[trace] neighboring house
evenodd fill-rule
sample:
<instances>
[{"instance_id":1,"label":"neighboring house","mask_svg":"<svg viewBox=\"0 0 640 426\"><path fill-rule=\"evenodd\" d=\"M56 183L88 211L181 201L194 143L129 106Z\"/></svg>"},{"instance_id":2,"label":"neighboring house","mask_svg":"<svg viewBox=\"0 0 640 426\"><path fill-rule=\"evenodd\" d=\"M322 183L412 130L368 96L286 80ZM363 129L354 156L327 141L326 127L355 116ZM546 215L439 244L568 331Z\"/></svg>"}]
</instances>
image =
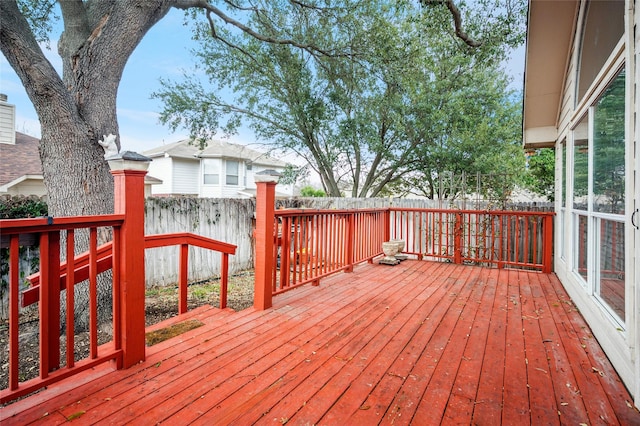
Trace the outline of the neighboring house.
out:
<instances>
[{"instance_id":1,"label":"neighboring house","mask_svg":"<svg viewBox=\"0 0 640 426\"><path fill-rule=\"evenodd\" d=\"M206 147L203 151L187 139L147 151L142 153L153 160L149 167L149 173L162 179L163 183L153 187L152 194L156 196L187 195L216 198L249 198L255 196L256 185L254 179L254 174L269 169L279 172L284 171L287 163L270 157L266 154L254 150L242 145L216 140L209 140ZM276 190L279 196L292 196L290 188L278 184Z\"/></svg>"},{"instance_id":2,"label":"neighboring house","mask_svg":"<svg viewBox=\"0 0 640 426\"><path fill-rule=\"evenodd\" d=\"M529 8L524 101L524 143L526 148L556 147L556 186L555 271L638 404L640 400L640 209L640 90L637 58L640 53L636 31L640 18L635 0L597 1L556 1L530 0Z\"/></svg>"},{"instance_id":3,"label":"neighboring house","mask_svg":"<svg viewBox=\"0 0 640 426\"><path fill-rule=\"evenodd\" d=\"M19 132L15 132L15 106L7 103L7 96L0 93L0 194L19 195L33 195L42 196L47 194L44 185L38 147L39 143L38 139Z\"/></svg>"},{"instance_id":4,"label":"neighboring house","mask_svg":"<svg viewBox=\"0 0 640 426\"><path fill-rule=\"evenodd\" d=\"M0 194L17 195L35 195L41 197L47 194L44 182L42 168L39 153L39 139L19 132L15 132L15 106L8 103L6 95L0 93ZM152 185L162 184L162 181L148 174L145 178L145 196L150 196Z\"/></svg>"},{"instance_id":5,"label":"neighboring house","mask_svg":"<svg viewBox=\"0 0 640 426\"><path fill-rule=\"evenodd\" d=\"M0 143L0 161L2 165L0 167L0 193L5 193L11 195L34 195L41 196L46 195L46 190L44 184L38 148L39 143L39 139L33 137L16 131L13 144L4 143Z\"/></svg>"}]
</instances>

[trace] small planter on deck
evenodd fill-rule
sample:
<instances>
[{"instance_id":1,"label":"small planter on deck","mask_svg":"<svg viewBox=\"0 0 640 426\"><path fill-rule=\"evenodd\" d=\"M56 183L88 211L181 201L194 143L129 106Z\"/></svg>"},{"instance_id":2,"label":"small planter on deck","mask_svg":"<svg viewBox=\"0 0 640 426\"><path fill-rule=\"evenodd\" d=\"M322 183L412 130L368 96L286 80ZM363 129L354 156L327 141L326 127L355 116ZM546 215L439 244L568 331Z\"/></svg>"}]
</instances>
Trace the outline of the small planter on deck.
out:
<instances>
[{"instance_id":1,"label":"small planter on deck","mask_svg":"<svg viewBox=\"0 0 640 426\"><path fill-rule=\"evenodd\" d=\"M382 243L382 248L384 255L386 256L379 261L380 264L393 265L400 263L400 262L395 256L398 252L398 243L389 241Z\"/></svg>"},{"instance_id":2,"label":"small planter on deck","mask_svg":"<svg viewBox=\"0 0 640 426\"><path fill-rule=\"evenodd\" d=\"M405 241L401 239L393 239L389 241L396 244L397 244L398 249L398 253L393 256L399 261L407 260L408 256L409 255L401 253L404 249L405 245Z\"/></svg>"}]
</instances>

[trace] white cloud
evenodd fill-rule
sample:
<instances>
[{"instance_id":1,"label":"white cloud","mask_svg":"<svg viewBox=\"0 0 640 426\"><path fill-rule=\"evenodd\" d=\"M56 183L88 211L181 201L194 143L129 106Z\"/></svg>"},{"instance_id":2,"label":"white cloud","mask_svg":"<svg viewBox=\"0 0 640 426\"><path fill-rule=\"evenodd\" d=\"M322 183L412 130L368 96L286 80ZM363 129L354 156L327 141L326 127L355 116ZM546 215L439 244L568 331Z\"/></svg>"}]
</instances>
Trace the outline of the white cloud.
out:
<instances>
[{"instance_id":1,"label":"white cloud","mask_svg":"<svg viewBox=\"0 0 640 426\"><path fill-rule=\"evenodd\" d=\"M159 117L159 113L152 111L148 111L136 110L128 108L117 108L117 114L119 119L127 119L132 121L149 123L150 121L153 125L157 125Z\"/></svg>"}]
</instances>

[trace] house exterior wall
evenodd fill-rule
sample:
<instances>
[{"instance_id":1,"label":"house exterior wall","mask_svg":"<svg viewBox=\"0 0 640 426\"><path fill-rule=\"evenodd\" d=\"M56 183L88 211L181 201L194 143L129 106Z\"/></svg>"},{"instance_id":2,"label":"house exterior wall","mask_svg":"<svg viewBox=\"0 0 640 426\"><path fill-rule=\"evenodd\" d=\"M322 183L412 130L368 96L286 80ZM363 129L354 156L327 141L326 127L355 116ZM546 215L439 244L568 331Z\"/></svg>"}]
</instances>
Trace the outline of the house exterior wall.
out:
<instances>
[{"instance_id":1,"label":"house exterior wall","mask_svg":"<svg viewBox=\"0 0 640 426\"><path fill-rule=\"evenodd\" d=\"M639 128L635 111L640 100L635 88L640 75L635 68L638 58L638 41L634 36L638 20L634 13L634 0L627 0L624 8L625 20L624 34L582 98L577 97L577 78L580 67L580 44L588 1L582 1L574 26L574 38L567 56L567 64L557 122L556 159L556 196L555 271L625 383L633 395L638 407L640 400L640 269L640 231L632 223L633 218L637 225L640 221L640 214L635 212L640 206L640 163L637 146ZM599 101L623 67L625 71L624 80L624 146L625 188L624 212L617 214L601 213L593 207L596 196L593 169L595 161L602 161L602 153L596 155L593 143L595 137L594 123ZM623 313L612 308L611 300L604 296L603 271L607 256L603 253L611 243L606 237L606 227L613 223L625 229L614 234L624 239L622 252L624 269L617 275L623 282ZM589 190L578 202L589 206L577 208L573 202L574 162L580 161L575 151L586 150L588 158ZM588 146L580 145L586 138Z\"/></svg>"},{"instance_id":2,"label":"house exterior wall","mask_svg":"<svg viewBox=\"0 0 640 426\"><path fill-rule=\"evenodd\" d=\"M189 160L177 158L173 158L172 167L172 194L198 195L199 191L199 161Z\"/></svg>"},{"instance_id":3,"label":"house exterior wall","mask_svg":"<svg viewBox=\"0 0 640 426\"><path fill-rule=\"evenodd\" d=\"M153 176L162 176L162 183L158 184L152 186L151 191L152 195L157 195L161 194L164 195L172 193L172 182L173 178L172 167L172 158L168 157L158 157L153 159L149 165L148 171L148 175Z\"/></svg>"},{"instance_id":4,"label":"house exterior wall","mask_svg":"<svg viewBox=\"0 0 640 426\"><path fill-rule=\"evenodd\" d=\"M15 145L15 106L7 102L7 96L3 94L0 94L0 143Z\"/></svg>"},{"instance_id":5,"label":"house exterior wall","mask_svg":"<svg viewBox=\"0 0 640 426\"><path fill-rule=\"evenodd\" d=\"M43 179L26 179L18 183L7 188L7 192L2 192L9 195L20 195L27 196L34 195L40 197L48 194L44 185Z\"/></svg>"}]
</instances>

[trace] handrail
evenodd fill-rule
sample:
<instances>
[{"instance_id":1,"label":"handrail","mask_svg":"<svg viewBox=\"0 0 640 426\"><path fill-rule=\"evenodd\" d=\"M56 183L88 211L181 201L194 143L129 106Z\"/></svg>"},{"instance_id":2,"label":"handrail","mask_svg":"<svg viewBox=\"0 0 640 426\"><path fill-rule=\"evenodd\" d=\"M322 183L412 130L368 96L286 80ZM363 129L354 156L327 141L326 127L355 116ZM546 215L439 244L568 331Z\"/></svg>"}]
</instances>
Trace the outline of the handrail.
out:
<instances>
[{"instance_id":1,"label":"handrail","mask_svg":"<svg viewBox=\"0 0 640 426\"><path fill-rule=\"evenodd\" d=\"M3 235L8 235L45 232L65 230L71 228L107 227L121 225L125 218L125 215L119 214L106 214L108 215L92 216L46 217L19 219L4 219L0 220L0 230Z\"/></svg>"},{"instance_id":2,"label":"handrail","mask_svg":"<svg viewBox=\"0 0 640 426\"><path fill-rule=\"evenodd\" d=\"M179 305L178 310L180 314L187 312L188 258L188 246L190 245L216 251L221 252L222 258L220 285L220 309L225 309L227 305L228 273L228 256L235 254L237 246L197 235L189 233L174 233L168 234L145 235L145 249L163 247L173 245L180 245L180 262L178 286L179 288Z\"/></svg>"},{"instance_id":3,"label":"handrail","mask_svg":"<svg viewBox=\"0 0 640 426\"><path fill-rule=\"evenodd\" d=\"M221 268L221 289L220 306L223 310L227 304L228 262L228 254L235 254L237 246L216 240L189 233L174 233L170 234L154 234L145 236L145 249L162 247L174 245L190 245L223 253L223 264ZM23 308L39 301L39 293L40 273L36 272L26 278L30 283L31 287L22 292L21 304ZM74 256L74 272L73 281L74 285L89 278L89 251ZM111 269L113 260L112 251L112 241L99 246L96 251L97 269L98 274ZM181 297L179 303L179 313L186 313L186 294L187 280L181 273L179 283ZM60 291L65 289L67 277L67 261L60 263ZM187 265L182 266L181 262L180 271L187 271Z\"/></svg>"},{"instance_id":4,"label":"handrail","mask_svg":"<svg viewBox=\"0 0 640 426\"><path fill-rule=\"evenodd\" d=\"M275 211L275 215L279 217L288 217L304 215L315 215L338 214L351 214L355 212L360 213L369 213L384 212L389 210L389 208L376 208L354 209L325 209L305 208L287 209L279 209Z\"/></svg>"},{"instance_id":5,"label":"handrail","mask_svg":"<svg viewBox=\"0 0 640 426\"><path fill-rule=\"evenodd\" d=\"M235 254L237 246L232 244L216 240L190 233L171 233L169 234L154 234L145 236L145 248L153 248L162 247L170 245L186 244L220 252L228 254Z\"/></svg>"},{"instance_id":6,"label":"handrail","mask_svg":"<svg viewBox=\"0 0 640 426\"><path fill-rule=\"evenodd\" d=\"M384 224L388 210L381 208L374 209L343 210L329 209L288 209L275 211L275 227L278 231L274 238L277 248L273 252L273 265L279 265L279 273L274 268L271 278L273 296L308 283L317 285L320 279L339 271L351 272L355 264L366 261L371 262L373 258L381 254L381 247L384 240Z\"/></svg>"},{"instance_id":7,"label":"handrail","mask_svg":"<svg viewBox=\"0 0 640 426\"><path fill-rule=\"evenodd\" d=\"M456 263L470 263L494 265L499 268L512 267L540 270L547 273L552 271L552 248L553 212L534 212L524 211L434 209L389 207L366 209L283 209L274 211L274 233L273 270L271 276L271 291L273 295L310 283L316 286L321 278L339 271L351 271L354 264L364 261L372 262L373 258L382 254L381 243L393 239L406 239L404 253L413 255L419 259L447 260Z\"/></svg>"},{"instance_id":8,"label":"handrail","mask_svg":"<svg viewBox=\"0 0 640 426\"><path fill-rule=\"evenodd\" d=\"M113 227L114 241L119 241L120 229L124 219L124 215L105 215L101 216L0 220L0 228L10 250L10 289L9 387L0 391L0 403L7 402L110 360L114 360L120 366L123 353L120 343L120 304L116 295L120 290L119 274L115 272L113 241L97 246L97 227ZM18 318L19 294L18 255L20 234L39 234L41 251L40 262L40 271L26 278L32 286L21 293L23 307L40 301L40 326L41 346L40 377L23 382L18 381ZM179 291L179 313L187 312L188 245L218 251L222 254L220 308L226 308L228 277L228 256L237 250L235 245L188 233L144 236L144 248L154 248L175 245L181 245ZM90 316L93 320L90 326L90 353L87 359L74 361L73 316L74 309L73 286L86 280L90 280ZM114 314L114 336L112 341L99 347L97 341L97 330L96 276L110 269L114 270L113 282ZM64 289L67 293L66 367L60 368L60 341L58 335L60 320L60 294ZM73 256L75 230L89 228L90 240L89 251ZM67 261L60 262L60 231L67 231ZM60 282L58 286L40 286L41 280L50 283Z\"/></svg>"}]
</instances>

